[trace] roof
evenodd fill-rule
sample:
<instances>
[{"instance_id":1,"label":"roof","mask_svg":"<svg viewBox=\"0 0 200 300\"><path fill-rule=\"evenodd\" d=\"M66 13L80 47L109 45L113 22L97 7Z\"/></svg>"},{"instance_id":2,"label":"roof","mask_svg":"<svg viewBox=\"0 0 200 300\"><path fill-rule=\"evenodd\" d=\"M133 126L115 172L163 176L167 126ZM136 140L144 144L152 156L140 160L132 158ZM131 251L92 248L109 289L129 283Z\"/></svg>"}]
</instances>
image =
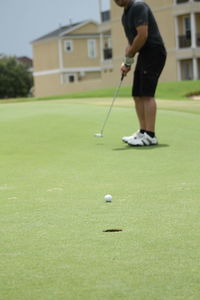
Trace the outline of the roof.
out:
<instances>
[{"instance_id":1,"label":"roof","mask_svg":"<svg viewBox=\"0 0 200 300\"><path fill-rule=\"evenodd\" d=\"M71 33L75 30L89 23L93 23L97 24L96 22L89 20L91 21L87 20L89 21L84 21L75 23L65 26L61 26L57 29L39 38L32 41L31 43L33 43L46 39L54 38L59 37L61 37Z\"/></svg>"},{"instance_id":2,"label":"roof","mask_svg":"<svg viewBox=\"0 0 200 300\"><path fill-rule=\"evenodd\" d=\"M22 57L17 57L17 60L23 64L24 65L29 66L27 67L32 67L33 63L32 59L28 57L24 56L20 56Z\"/></svg>"}]
</instances>

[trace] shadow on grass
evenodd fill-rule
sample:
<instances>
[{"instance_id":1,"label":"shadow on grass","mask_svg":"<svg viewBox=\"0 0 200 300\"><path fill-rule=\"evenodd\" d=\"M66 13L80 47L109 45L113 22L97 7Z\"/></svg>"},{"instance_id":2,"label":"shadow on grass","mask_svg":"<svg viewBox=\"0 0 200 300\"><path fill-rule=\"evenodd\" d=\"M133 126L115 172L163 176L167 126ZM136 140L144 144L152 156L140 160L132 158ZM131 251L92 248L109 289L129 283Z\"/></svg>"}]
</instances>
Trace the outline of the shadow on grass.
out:
<instances>
[{"instance_id":1,"label":"shadow on grass","mask_svg":"<svg viewBox=\"0 0 200 300\"><path fill-rule=\"evenodd\" d=\"M135 146L137 147L127 145L124 147L111 149L114 151L132 150L134 149L135 150L141 151L152 150L160 148L169 147L171 146L167 144L157 144L159 145L151 146L143 146L145 147Z\"/></svg>"}]
</instances>

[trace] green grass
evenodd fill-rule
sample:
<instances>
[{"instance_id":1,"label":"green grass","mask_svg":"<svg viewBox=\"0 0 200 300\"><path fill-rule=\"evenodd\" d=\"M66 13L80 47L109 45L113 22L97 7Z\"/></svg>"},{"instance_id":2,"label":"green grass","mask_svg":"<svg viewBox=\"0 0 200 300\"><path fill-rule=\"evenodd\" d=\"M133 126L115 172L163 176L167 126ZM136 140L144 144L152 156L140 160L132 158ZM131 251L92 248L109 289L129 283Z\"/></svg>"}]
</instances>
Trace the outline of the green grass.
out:
<instances>
[{"instance_id":1,"label":"green grass","mask_svg":"<svg viewBox=\"0 0 200 300\"><path fill-rule=\"evenodd\" d=\"M156 96L158 99L179 100L183 100L188 99L187 95L192 93L199 94L200 94L200 80L195 80L197 81L190 81L168 82L162 82L158 84L158 86ZM100 97L112 97L114 93L116 87L113 88L98 90L82 92L55 96L42 98L38 98L39 100L46 99L46 100L57 99L81 98L83 99ZM129 86L122 86L121 89L120 93L120 97L130 97L131 93L131 87ZM125 85L125 82L122 84Z\"/></svg>"},{"instance_id":2,"label":"green grass","mask_svg":"<svg viewBox=\"0 0 200 300\"><path fill-rule=\"evenodd\" d=\"M188 99L188 95L193 94L199 94L200 96L200 80L195 80L197 81L178 81L180 82L159 83L157 91L157 95L156 93L158 99L178 100L183 100Z\"/></svg>"},{"instance_id":3,"label":"green grass","mask_svg":"<svg viewBox=\"0 0 200 300\"><path fill-rule=\"evenodd\" d=\"M200 94L200 79L195 81L190 81L168 82L160 82L157 89L156 98L160 99L175 100L184 100L188 99L188 95L193 94ZM114 88L110 88L98 90L93 90L81 92L76 93L52 96L48 97L28 98L23 98L0 100L0 103L12 103L19 102L36 101L40 100L69 99L76 99L101 98L112 97L115 91L116 87L112 87ZM129 98L131 95L131 86L125 86L125 80L120 91L120 97L125 97Z\"/></svg>"},{"instance_id":4,"label":"green grass","mask_svg":"<svg viewBox=\"0 0 200 300\"><path fill-rule=\"evenodd\" d=\"M131 133L138 126L132 108L116 106L112 113L103 138L94 138L93 134L99 131L108 108L98 102L90 103L82 99L82 104L65 101L47 101L0 105L1 150L0 150L0 298L4 300L97 300L151 300L198 300L200 296L199 250L200 246L199 233L200 222L199 213L200 207L199 196L200 192L199 153L200 144L199 133L200 120L199 115L190 112L172 111L160 109L158 113L157 132L160 144L156 147L144 148L131 148L121 142L121 136ZM109 193L113 195L113 203L105 203L103 196ZM103 233L108 228L120 228L124 231L117 233Z\"/></svg>"}]
</instances>

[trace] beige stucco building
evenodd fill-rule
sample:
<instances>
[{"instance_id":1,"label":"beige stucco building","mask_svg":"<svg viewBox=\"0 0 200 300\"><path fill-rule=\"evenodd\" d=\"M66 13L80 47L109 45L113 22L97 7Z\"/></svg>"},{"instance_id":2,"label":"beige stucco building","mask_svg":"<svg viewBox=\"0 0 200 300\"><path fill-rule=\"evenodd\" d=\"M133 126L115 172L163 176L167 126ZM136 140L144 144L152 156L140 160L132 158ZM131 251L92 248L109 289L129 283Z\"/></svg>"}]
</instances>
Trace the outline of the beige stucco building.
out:
<instances>
[{"instance_id":1,"label":"beige stucco building","mask_svg":"<svg viewBox=\"0 0 200 300\"><path fill-rule=\"evenodd\" d=\"M99 4L101 17L101 23L99 24L93 21L82 22L62 27L32 42L33 51L35 91L36 96L43 96L56 95L94 89L98 89L116 86L117 82L120 77L119 70L124 54L124 49L127 43L121 23L121 19L122 9L116 6L113 0L110 0L110 11L102 11L101 6L101 0L99 0ZM167 49L168 56L166 65L161 77L160 81L172 81L196 79L200 79L200 0L146 0L152 9L156 18ZM125 80L127 85L132 83L131 73Z\"/></svg>"}]
</instances>

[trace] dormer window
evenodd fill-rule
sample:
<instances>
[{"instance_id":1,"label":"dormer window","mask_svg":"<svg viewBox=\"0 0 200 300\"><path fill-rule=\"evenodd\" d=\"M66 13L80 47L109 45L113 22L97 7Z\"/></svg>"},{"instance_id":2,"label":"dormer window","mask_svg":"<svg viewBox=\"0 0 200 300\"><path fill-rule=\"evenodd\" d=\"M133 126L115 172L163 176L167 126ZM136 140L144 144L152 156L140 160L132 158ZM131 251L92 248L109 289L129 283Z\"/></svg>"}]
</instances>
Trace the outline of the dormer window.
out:
<instances>
[{"instance_id":1,"label":"dormer window","mask_svg":"<svg viewBox=\"0 0 200 300\"><path fill-rule=\"evenodd\" d=\"M72 52L73 50L73 41L71 40L65 40L64 43L64 48L65 52Z\"/></svg>"}]
</instances>

